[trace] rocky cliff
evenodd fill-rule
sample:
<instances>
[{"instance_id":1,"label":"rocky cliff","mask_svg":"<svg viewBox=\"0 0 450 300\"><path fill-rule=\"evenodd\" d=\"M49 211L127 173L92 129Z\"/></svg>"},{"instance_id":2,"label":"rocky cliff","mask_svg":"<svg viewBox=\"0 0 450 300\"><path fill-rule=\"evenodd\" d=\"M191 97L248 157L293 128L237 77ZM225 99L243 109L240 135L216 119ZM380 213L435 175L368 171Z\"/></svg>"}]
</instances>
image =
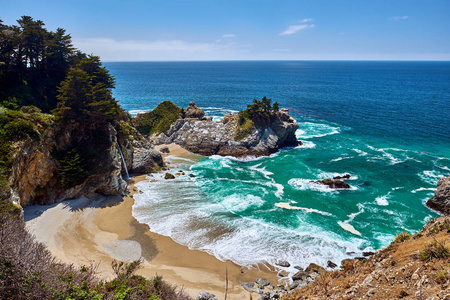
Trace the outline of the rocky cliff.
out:
<instances>
[{"instance_id":1,"label":"rocky cliff","mask_svg":"<svg viewBox=\"0 0 450 300\"><path fill-rule=\"evenodd\" d=\"M444 214L450 214L450 177L442 177L439 181L437 185L437 189L435 193L435 196L427 201L426 205L432 209L433 209Z\"/></svg>"},{"instance_id":2,"label":"rocky cliff","mask_svg":"<svg viewBox=\"0 0 450 300\"><path fill-rule=\"evenodd\" d=\"M103 128L96 128L88 125L70 124L63 127L53 123L41 135L40 140L34 140L30 138L17 142L13 146L13 161L9 184L11 188L11 200L23 207L34 204L51 204L62 200L85 196L89 197L95 194L110 195L122 194L126 189L127 185L126 180L126 173L147 173L157 171L163 166L162 156L132 127L128 126L127 138L122 132L118 132L123 124L117 124L117 129L110 124ZM68 151L75 148L75 152ZM82 160L77 158L81 156Z\"/></svg>"},{"instance_id":3,"label":"rocky cliff","mask_svg":"<svg viewBox=\"0 0 450 300\"><path fill-rule=\"evenodd\" d=\"M204 118L204 112L192 102L185 111L184 117L177 120L171 125L170 129L158 135L151 136L150 139L155 145L175 143L188 150L195 153L207 156L217 154L215 155L242 157L243 156L261 156L268 155L275 152L282 147L290 147L299 145L294 132L298 129L298 124L289 114L288 110L282 108L279 112L274 112L264 118L244 119L238 114L226 114L221 122L213 122L211 118Z\"/></svg>"}]
</instances>

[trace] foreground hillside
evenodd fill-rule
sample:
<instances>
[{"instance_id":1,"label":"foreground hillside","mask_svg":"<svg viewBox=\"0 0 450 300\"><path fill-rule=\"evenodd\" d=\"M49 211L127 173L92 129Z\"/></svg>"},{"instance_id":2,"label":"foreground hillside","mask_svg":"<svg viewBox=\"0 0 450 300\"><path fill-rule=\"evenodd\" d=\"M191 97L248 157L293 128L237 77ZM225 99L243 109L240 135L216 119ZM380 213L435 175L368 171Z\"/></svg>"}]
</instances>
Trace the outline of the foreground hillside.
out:
<instances>
[{"instance_id":1,"label":"foreground hillside","mask_svg":"<svg viewBox=\"0 0 450 300\"><path fill-rule=\"evenodd\" d=\"M379 250L369 259L350 259L342 261L342 270L324 273L312 284L301 289L296 290L283 298L292 300L303 299L428 299L450 299L450 216L445 216L431 220L425 225L423 230L413 236L406 233L399 234L394 242L386 248Z\"/></svg>"}]
</instances>

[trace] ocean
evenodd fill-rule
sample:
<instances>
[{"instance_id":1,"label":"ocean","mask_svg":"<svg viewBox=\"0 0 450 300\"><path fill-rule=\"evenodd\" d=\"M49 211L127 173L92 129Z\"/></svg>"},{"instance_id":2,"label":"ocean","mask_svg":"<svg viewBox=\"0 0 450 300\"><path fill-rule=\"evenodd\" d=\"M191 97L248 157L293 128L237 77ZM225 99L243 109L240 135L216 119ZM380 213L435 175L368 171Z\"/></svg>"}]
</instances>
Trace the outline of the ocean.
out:
<instances>
[{"instance_id":1,"label":"ocean","mask_svg":"<svg viewBox=\"0 0 450 300\"><path fill-rule=\"evenodd\" d=\"M450 62L347 62L315 61L238 61L234 62L160 62L104 63L116 80L114 95L122 107L132 114L149 111L166 99L184 108L192 100L217 122L226 113L242 110L255 99L266 96L289 110L291 115L300 124L296 134L302 145L294 148L284 149L268 157L240 159L214 156L198 160L172 160L188 174L193 173L197 177L181 176L173 181L164 180L161 174L153 174L151 180L140 182L137 186L143 192L135 195L133 214L139 222L148 224L152 230L190 248L205 251L222 260L230 260L242 266L250 267L259 264L275 265L276 261L286 260L292 264L286 271L295 272L294 266L306 267L311 261L325 267L328 260L336 262L387 246L397 234L405 231L414 233L437 214L426 207L425 203L434 193L440 176L450 176ZM310 181L351 174L350 190L333 190Z\"/></svg>"}]
</instances>

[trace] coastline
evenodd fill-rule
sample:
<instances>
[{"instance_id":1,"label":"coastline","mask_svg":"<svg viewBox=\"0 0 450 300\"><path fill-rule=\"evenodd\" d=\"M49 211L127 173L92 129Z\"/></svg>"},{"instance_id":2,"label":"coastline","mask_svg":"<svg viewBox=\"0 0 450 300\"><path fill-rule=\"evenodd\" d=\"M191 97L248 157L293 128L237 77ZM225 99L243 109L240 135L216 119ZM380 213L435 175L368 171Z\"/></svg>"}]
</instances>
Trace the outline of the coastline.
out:
<instances>
[{"instance_id":1,"label":"coastline","mask_svg":"<svg viewBox=\"0 0 450 300\"><path fill-rule=\"evenodd\" d=\"M223 299L225 295L226 278L228 275L228 299L238 299L247 298L249 293L242 288L238 281L251 282L260 277L268 279L275 287L278 282L277 273L262 266L260 270L243 268L229 261L223 262L208 253L197 250L191 250L187 247L176 243L169 237L164 236L151 232L148 225L139 223L132 215L133 195L136 191L134 184L146 179L146 175L132 177L129 182L130 195L123 197L114 196L95 199L88 199L84 198L69 200L49 206L33 206L25 208L25 217L27 229L34 234L39 241L44 243L55 257L64 262L73 263L80 266L93 264L97 266L97 273L104 279L113 277L113 272L111 266L112 259L127 260L144 259L143 268L137 271L138 274L148 277L159 275L168 282L183 288L193 298L203 291L207 291ZM193 154L177 146L168 145L170 152L166 155L187 156L192 157Z\"/></svg>"}]
</instances>

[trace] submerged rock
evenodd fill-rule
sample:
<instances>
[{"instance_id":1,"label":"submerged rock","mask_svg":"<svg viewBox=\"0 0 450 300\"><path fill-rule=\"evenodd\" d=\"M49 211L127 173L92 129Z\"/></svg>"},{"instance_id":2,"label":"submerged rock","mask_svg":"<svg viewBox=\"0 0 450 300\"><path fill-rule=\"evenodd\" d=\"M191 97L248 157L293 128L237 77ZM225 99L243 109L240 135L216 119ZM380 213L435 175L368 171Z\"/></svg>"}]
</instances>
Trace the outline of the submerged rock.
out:
<instances>
[{"instance_id":1,"label":"submerged rock","mask_svg":"<svg viewBox=\"0 0 450 300\"><path fill-rule=\"evenodd\" d=\"M335 180L350 179L351 177L351 175L350 174L346 174L343 176L336 176L332 178Z\"/></svg>"},{"instance_id":2,"label":"submerged rock","mask_svg":"<svg viewBox=\"0 0 450 300\"><path fill-rule=\"evenodd\" d=\"M444 214L450 214L450 177L443 177L438 181L437 185L437 189L434 197L428 200L426 204L428 207Z\"/></svg>"}]
</instances>

